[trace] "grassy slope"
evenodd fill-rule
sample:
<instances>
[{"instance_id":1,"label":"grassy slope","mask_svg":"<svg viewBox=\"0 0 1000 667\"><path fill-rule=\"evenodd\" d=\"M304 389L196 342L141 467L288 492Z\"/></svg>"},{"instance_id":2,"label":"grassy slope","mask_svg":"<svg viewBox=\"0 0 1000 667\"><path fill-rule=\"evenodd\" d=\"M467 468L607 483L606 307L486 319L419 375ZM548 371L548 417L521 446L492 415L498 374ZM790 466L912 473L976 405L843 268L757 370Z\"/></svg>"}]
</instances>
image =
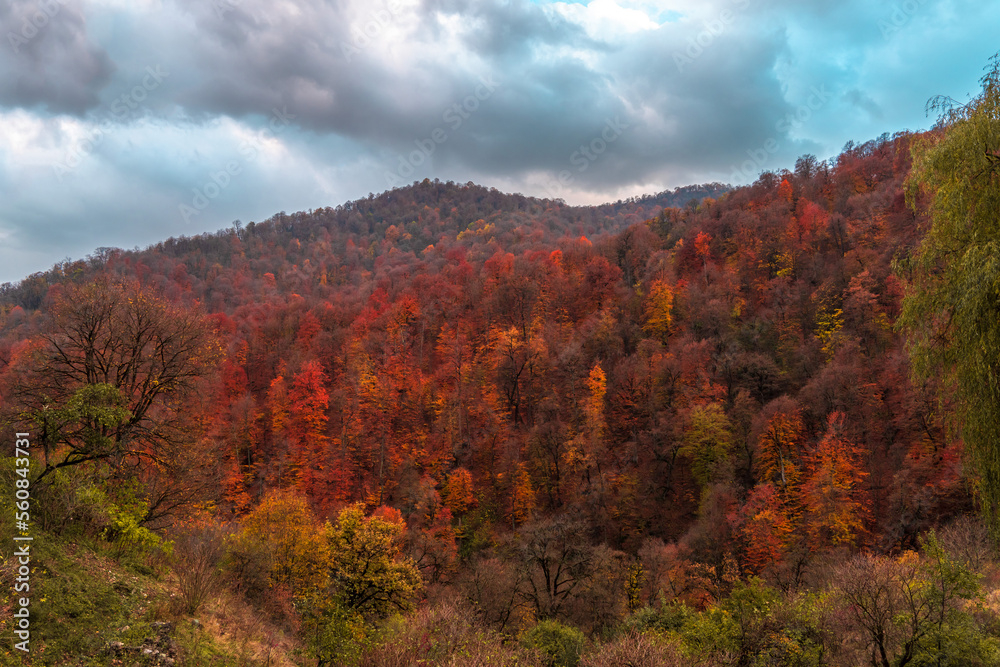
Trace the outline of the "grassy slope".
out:
<instances>
[{"instance_id":1,"label":"grassy slope","mask_svg":"<svg viewBox=\"0 0 1000 667\"><path fill-rule=\"evenodd\" d=\"M27 658L13 648L10 599L15 568L11 561L13 543L7 540L0 546L2 589L0 596L0 665L33 665L87 667L154 664L152 660L124 652L116 657L105 649L116 641L133 648L156 644L163 622L169 622L169 641L173 641L176 665L210 665L227 666L267 664L277 667L297 665L291 658L298 646L279 629L274 628L240 601L226 594L215 598L203 607L197 622L177 612L175 583L166 567L145 565L109 552L105 543L84 538L69 538L36 532L31 567L31 654ZM3 534L10 534L9 525L4 525Z\"/></svg>"}]
</instances>

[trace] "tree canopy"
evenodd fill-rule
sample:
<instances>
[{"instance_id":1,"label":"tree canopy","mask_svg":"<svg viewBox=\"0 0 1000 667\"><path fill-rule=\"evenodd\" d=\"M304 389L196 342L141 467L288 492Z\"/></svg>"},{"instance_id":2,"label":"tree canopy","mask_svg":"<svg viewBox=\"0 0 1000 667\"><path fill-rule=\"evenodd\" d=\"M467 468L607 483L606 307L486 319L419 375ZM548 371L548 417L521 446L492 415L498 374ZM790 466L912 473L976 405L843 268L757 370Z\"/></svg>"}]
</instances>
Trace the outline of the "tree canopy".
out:
<instances>
[{"instance_id":1,"label":"tree canopy","mask_svg":"<svg viewBox=\"0 0 1000 667\"><path fill-rule=\"evenodd\" d=\"M910 335L915 371L926 376L942 370L960 399L961 432L978 474L977 488L994 533L1000 533L1000 315L1000 96L1000 55L994 57L982 81L983 91L965 105L938 98L931 106L945 109L938 128L913 145L914 164L909 181L909 200L916 206L928 198L933 223L910 262L901 264L910 281L901 319Z\"/></svg>"}]
</instances>

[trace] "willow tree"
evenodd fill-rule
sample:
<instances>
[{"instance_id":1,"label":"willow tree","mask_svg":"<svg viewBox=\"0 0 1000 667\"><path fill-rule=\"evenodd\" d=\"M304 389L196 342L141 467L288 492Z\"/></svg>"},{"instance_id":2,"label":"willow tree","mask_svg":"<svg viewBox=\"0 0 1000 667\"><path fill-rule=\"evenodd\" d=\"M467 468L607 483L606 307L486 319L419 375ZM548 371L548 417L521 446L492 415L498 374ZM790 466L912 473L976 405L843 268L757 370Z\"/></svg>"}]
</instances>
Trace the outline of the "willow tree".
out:
<instances>
[{"instance_id":1,"label":"willow tree","mask_svg":"<svg viewBox=\"0 0 1000 667\"><path fill-rule=\"evenodd\" d=\"M914 255L902 267L910 280L900 323L908 332L915 373L925 377L940 375L943 387L955 390L960 428L969 461L975 466L975 488L994 534L1000 536L1000 53L991 58L980 94L963 106L938 97L930 104L943 112L939 126L915 143L907 194L911 206L928 205L932 225Z\"/></svg>"}]
</instances>

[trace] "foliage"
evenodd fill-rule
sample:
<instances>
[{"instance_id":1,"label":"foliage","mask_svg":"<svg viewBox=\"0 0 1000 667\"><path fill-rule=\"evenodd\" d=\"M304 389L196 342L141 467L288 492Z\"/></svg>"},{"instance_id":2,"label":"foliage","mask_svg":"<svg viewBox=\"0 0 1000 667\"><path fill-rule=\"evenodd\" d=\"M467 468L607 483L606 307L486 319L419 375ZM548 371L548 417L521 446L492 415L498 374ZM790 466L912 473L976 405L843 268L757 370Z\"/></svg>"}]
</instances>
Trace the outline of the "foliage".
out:
<instances>
[{"instance_id":1,"label":"foliage","mask_svg":"<svg viewBox=\"0 0 1000 667\"><path fill-rule=\"evenodd\" d=\"M688 657L708 658L710 664L751 665L755 666L776 665L803 666L824 664L824 641L811 600L783 598L779 591L769 587L756 577L746 582L738 582L730 595L717 606L690 617L679 632Z\"/></svg>"},{"instance_id":2,"label":"foliage","mask_svg":"<svg viewBox=\"0 0 1000 667\"><path fill-rule=\"evenodd\" d=\"M780 399L774 403L781 405L768 420L757 441L757 461L759 472L759 479L776 485L783 491L798 482L799 474L798 464L803 428L800 412L787 401L779 403Z\"/></svg>"},{"instance_id":3,"label":"foliage","mask_svg":"<svg viewBox=\"0 0 1000 667\"><path fill-rule=\"evenodd\" d=\"M148 514L149 508L148 502L140 494L134 484L115 490L115 498L107 500L104 508L109 518L108 526L104 530L102 536L114 544L119 557L128 554L141 557L162 545L162 538L156 533L141 524L143 520ZM166 545L169 551L170 546Z\"/></svg>"},{"instance_id":4,"label":"foliage","mask_svg":"<svg viewBox=\"0 0 1000 667\"><path fill-rule=\"evenodd\" d=\"M458 468L449 475L446 487L445 501L454 516L460 516L476 502L473 492L473 480L470 472L463 468Z\"/></svg>"},{"instance_id":5,"label":"foliage","mask_svg":"<svg viewBox=\"0 0 1000 667\"><path fill-rule=\"evenodd\" d=\"M674 293L669 284L661 280L657 280L651 286L645 313L646 317L645 330L653 336L661 340L666 340L669 335L673 321Z\"/></svg>"},{"instance_id":6,"label":"foliage","mask_svg":"<svg viewBox=\"0 0 1000 667\"><path fill-rule=\"evenodd\" d=\"M977 488L993 533L1000 534L1000 392L1000 331L995 314L1000 306L1000 230L996 227L1000 212L1000 59L996 55L982 80L983 91L969 103L948 108L937 130L913 145L914 165L908 183L908 197L915 207L929 197L932 225L911 259L900 266L909 283L901 320L909 335L916 372L926 377L942 369L960 396L962 435L977 471Z\"/></svg>"},{"instance_id":7,"label":"foliage","mask_svg":"<svg viewBox=\"0 0 1000 667\"><path fill-rule=\"evenodd\" d=\"M692 472L695 479L703 488L717 479L720 467L730 451L731 443L731 426L722 406L718 404L710 404L693 408L689 417L689 424L685 434L685 443L679 452L690 459Z\"/></svg>"},{"instance_id":8,"label":"foliage","mask_svg":"<svg viewBox=\"0 0 1000 667\"><path fill-rule=\"evenodd\" d=\"M800 493L805 513L805 522L809 536L814 545L821 546L827 543L835 545L853 543L859 533L863 530L866 507L863 496L862 484L867 474L860 466L861 449L843 438L843 414L834 413L829 416L827 432L807 458L808 473L801 486Z\"/></svg>"},{"instance_id":9,"label":"foliage","mask_svg":"<svg viewBox=\"0 0 1000 667\"><path fill-rule=\"evenodd\" d=\"M336 606L331 609L327 607L321 617L312 620L311 625L315 626L312 632L307 631L319 665L347 665L356 663L370 643L371 628L358 614Z\"/></svg>"},{"instance_id":10,"label":"foliage","mask_svg":"<svg viewBox=\"0 0 1000 667\"><path fill-rule=\"evenodd\" d=\"M514 477L514 483L511 495L511 506L510 517L513 526L522 525L530 519L535 508L535 496L530 476L524 464L519 464Z\"/></svg>"},{"instance_id":11,"label":"foliage","mask_svg":"<svg viewBox=\"0 0 1000 667\"><path fill-rule=\"evenodd\" d=\"M327 532L330 557L330 580L333 591L345 609L366 617L386 618L391 612L410 609L415 596L422 586L420 576L413 562L400 556L400 539L405 527L399 515L373 516L366 517L362 504L356 504L344 509Z\"/></svg>"},{"instance_id":12,"label":"foliage","mask_svg":"<svg viewBox=\"0 0 1000 667\"><path fill-rule=\"evenodd\" d=\"M10 373L11 391L19 408L8 418L20 424L20 429L37 433L46 458L40 479L59 467L115 457L143 457L155 460L168 460L170 447L183 440L176 400L190 393L212 359L213 347L202 321L195 315L171 305L132 281L118 282L103 278L81 286L67 285L54 300L51 325L38 336L32 349Z\"/></svg>"},{"instance_id":13,"label":"foliage","mask_svg":"<svg viewBox=\"0 0 1000 667\"><path fill-rule=\"evenodd\" d=\"M975 139L995 126L970 111L989 108L982 97L929 134L902 133L848 146L831 162L804 155L793 171L766 172L747 187L687 190L702 203L685 206L680 192L595 207L573 207L468 185L425 181L378 196L131 251L109 249L0 290L0 389L6 439L24 428L32 431L39 529L134 559L171 519L178 597L204 615L230 605L223 584L242 594L260 616L303 640L302 655L336 664L537 664L537 654L509 640L542 620L571 625L599 640L625 619L617 636L580 654L588 663L862 665L880 650L847 597L869 591L889 614L880 631L888 660L989 662L996 625L993 591L972 591L963 570L996 574L980 533L942 528L939 546L900 558L927 530L969 510L960 434L948 428L955 382L990 388L996 374L976 341L954 346L961 332L991 332L991 278L988 245L964 259L947 236L988 240L995 195L973 188L994 183L993 157L974 154ZM894 325L905 293L940 287L949 276L985 280L967 295L955 284L908 310L917 367L973 359L966 372L910 374L910 357ZM222 582L216 579L214 539L184 507L196 501L219 523L240 522L227 540ZM205 630L178 629L192 662L230 659ZM903 262L921 240L929 202L936 217L972 213L928 241L934 252ZM975 429L988 434L991 420L966 407L964 436L976 461ZM956 182L937 169L939 149L968 173ZM903 195L914 143L918 148L908 207ZM457 591L471 604L447 610L441 602ZM972 322L951 329L942 304ZM977 482L988 501L989 466L981 464Z\"/></svg>"},{"instance_id":14,"label":"foliage","mask_svg":"<svg viewBox=\"0 0 1000 667\"><path fill-rule=\"evenodd\" d=\"M245 519L241 531L233 536L230 546L230 566L244 584L251 584L253 572L263 570L266 574L269 587L287 586L295 598L307 598L325 590L328 581L329 545L314 515L303 498L283 491L269 494ZM265 591L256 590L257 595L263 595Z\"/></svg>"},{"instance_id":15,"label":"foliage","mask_svg":"<svg viewBox=\"0 0 1000 667\"><path fill-rule=\"evenodd\" d=\"M554 620L543 620L527 631L521 638L521 642L527 647L539 650L545 657L545 667L575 667L579 664L585 641L584 635L578 629L563 625Z\"/></svg>"},{"instance_id":16,"label":"foliage","mask_svg":"<svg viewBox=\"0 0 1000 667\"><path fill-rule=\"evenodd\" d=\"M658 607L646 606L632 614L623 621L621 631L623 635L648 633L652 632L662 634L677 632L688 622L694 613L694 611L682 603L674 601L667 603L661 603Z\"/></svg>"},{"instance_id":17,"label":"foliage","mask_svg":"<svg viewBox=\"0 0 1000 667\"><path fill-rule=\"evenodd\" d=\"M975 575L946 552L932 531L924 541L925 559L910 551L896 558L864 554L859 555L840 568L836 581L842 599L848 606L853 629L858 632L857 655L872 655L872 664L885 667L908 665L978 665L991 664L1000 656L995 638L987 638L973 616L973 604L979 597L979 583Z\"/></svg>"}]
</instances>

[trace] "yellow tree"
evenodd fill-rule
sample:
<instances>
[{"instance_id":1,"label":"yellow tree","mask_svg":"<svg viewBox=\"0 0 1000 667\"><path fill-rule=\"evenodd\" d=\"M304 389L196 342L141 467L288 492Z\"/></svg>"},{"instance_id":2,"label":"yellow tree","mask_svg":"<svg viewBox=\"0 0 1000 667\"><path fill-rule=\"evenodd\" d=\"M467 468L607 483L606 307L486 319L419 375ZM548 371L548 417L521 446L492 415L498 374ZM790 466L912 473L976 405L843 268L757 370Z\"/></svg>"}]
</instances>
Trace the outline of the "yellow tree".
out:
<instances>
[{"instance_id":1,"label":"yellow tree","mask_svg":"<svg viewBox=\"0 0 1000 667\"><path fill-rule=\"evenodd\" d=\"M651 286L645 310L646 322L644 329L646 333L662 341L666 340L671 331L674 300L674 292L668 283L662 280L655 280Z\"/></svg>"},{"instance_id":2,"label":"yellow tree","mask_svg":"<svg viewBox=\"0 0 1000 667\"><path fill-rule=\"evenodd\" d=\"M713 404L695 406L690 413L684 436L684 442L678 452L689 460L692 474L695 480L702 489L715 480L721 464L729 453L732 441L731 428L729 420L720 404Z\"/></svg>"},{"instance_id":3,"label":"yellow tree","mask_svg":"<svg viewBox=\"0 0 1000 667\"><path fill-rule=\"evenodd\" d=\"M585 382L588 393L583 407L589 429L596 435L602 435L605 429L604 410L604 403L607 387L606 375L599 362L595 362Z\"/></svg>"},{"instance_id":4,"label":"yellow tree","mask_svg":"<svg viewBox=\"0 0 1000 667\"><path fill-rule=\"evenodd\" d=\"M330 552L322 530L304 498L284 491L279 491L266 497L256 509L244 520L242 529L235 538L234 551L236 558L246 560L255 558L254 554L262 554L272 584L288 586L293 596L297 598L309 597L326 587Z\"/></svg>"},{"instance_id":5,"label":"yellow tree","mask_svg":"<svg viewBox=\"0 0 1000 667\"><path fill-rule=\"evenodd\" d=\"M562 458L568 466L582 472L590 488L596 488L603 497L604 487L601 466L606 448L605 438L606 426L604 415L604 405L607 385L606 376L599 362L595 363L584 382L586 392L580 404L584 419L580 430L570 441ZM597 481L595 486L594 473L596 473Z\"/></svg>"},{"instance_id":6,"label":"yellow tree","mask_svg":"<svg viewBox=\"0 0 1000 667\"><path fill-rule=\"evenodd\" d=\"M456 468L449 476L445 490L445 504L454 516L459 517L476 502L473 492L473 480L470 472L464 468Z\"/></svg>"}]
</instances>

